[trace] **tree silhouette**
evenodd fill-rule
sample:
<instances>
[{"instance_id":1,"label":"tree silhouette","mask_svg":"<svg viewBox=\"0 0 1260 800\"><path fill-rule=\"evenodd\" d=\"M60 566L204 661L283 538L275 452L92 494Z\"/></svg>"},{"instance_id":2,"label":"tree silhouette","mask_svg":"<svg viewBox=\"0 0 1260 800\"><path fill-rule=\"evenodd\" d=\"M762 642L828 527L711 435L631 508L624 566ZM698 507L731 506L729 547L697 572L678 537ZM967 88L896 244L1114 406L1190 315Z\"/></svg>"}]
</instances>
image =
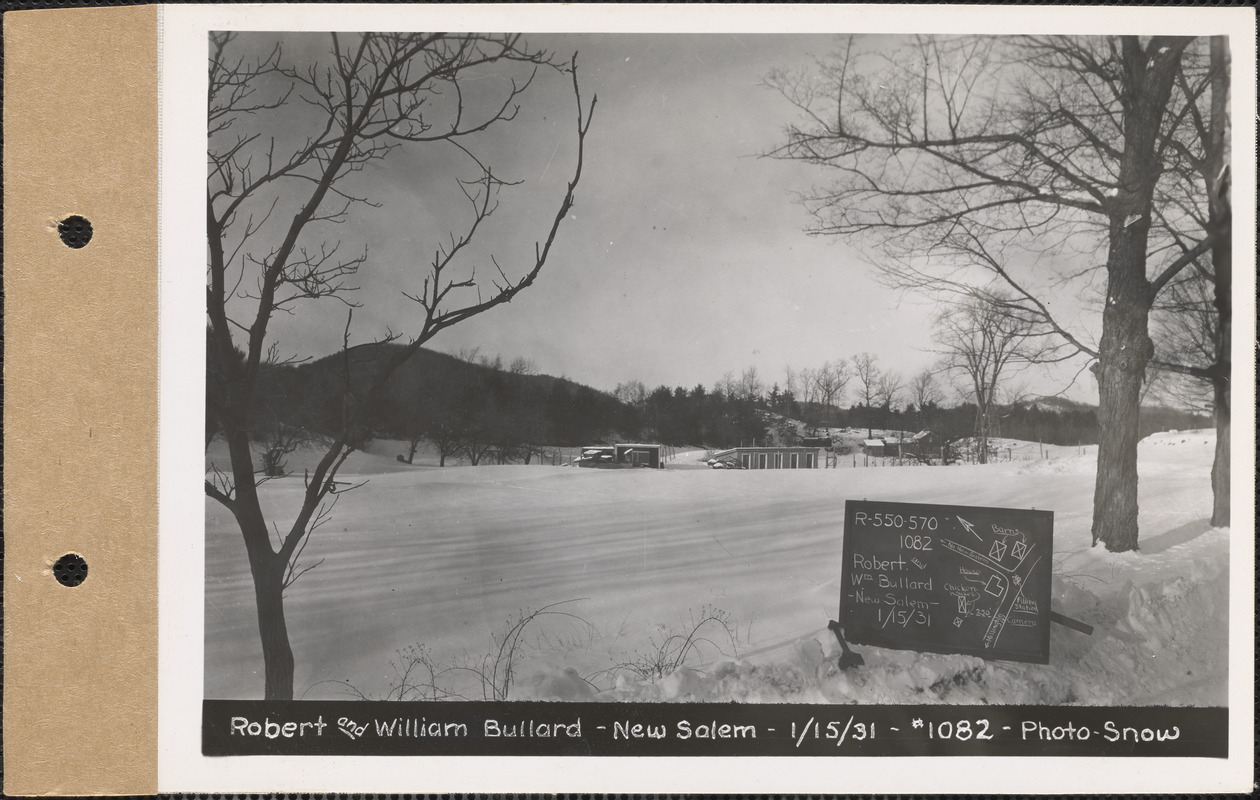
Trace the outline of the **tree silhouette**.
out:
<instances>
[{"instance_id":1,"label":"tree silhouette","mask_svg":"<svg viewBox=\"0 0 1260 800\"><path fill-rule=\"evenodd\" d=\"M536 280L573 201L583 164L583 147L595 101L583 108L574 58L563 64L512 34L374 33L329 35L325 58L297 66L285 62L282 40L256 50L257 35L242 44L234 33L211 33L208 90L209 131L207 198L208 411L227 440L231 466L205 482L205 493L230 511L239 526L251 566L263 654L266 700L292 699L294 665L284 610L284 592L303 572L296 564L313 531L328 518L343 486L335 479L393 373L437 333L512 300ZM346 254L326 232L370 212L378 204L355 192L354 174L389 163L396 154L440 146L472 175L445 188L426 183L414 189L465 206L466 221L430 250L432 259L415 263L410 287L400 287L418 310L410 339L380 364L365 387L353 379L350 334L354 306L348 295L368 253ZM261 367L268 351L269 327L276 313L295 313L317 300L338 300L349 307L343 336L344 386L337 423L318 465L305 476L301 507L283 526L264 513L249 439ZM470 265L478 259L469 248L498 207L500 190L511 184L476 155L476 134L511 123L541 70L568 73L576 105L576 154L571 178L551 222L523 258L485 256L480 279ZM503 80L483 80L491 72Z\"/></svg>"},{"instance_id":2,"label":"tree silhouette","mask_svg":"<svg viewBox=\"0 0 1260 800\"><path fill-rule=\"evenodd\" d=\"M1228 242L1227 172L1213 152L1212 126L1198 123L1227 88L1223 64L1202 68L1209 42L1180 36L1038 37L924 36L901 47L867 52L853 36L814 74L773 73L766 81L802 111L802 122L789 126L784 144L771 155L817 165L834 179L805 201L817 220L813 233L857 237L870 247L888 284L927 292L941 301L1000 286L1011 292L1018 309L1092 359L1100 395L1100 440L1092 536L1111 550L1131 550L1138 546L1136 449L1142 383L1153 354L1147 318L1159 292L1185 267ZM1086 283L1094 263L1106 274L1101 304L1101 338L1095 343L1062 322L1052 311L1053 286L1079 278ZM1215 202L1218 213L1199 217L1195 208Z\"/></svg>"}]
</instances>

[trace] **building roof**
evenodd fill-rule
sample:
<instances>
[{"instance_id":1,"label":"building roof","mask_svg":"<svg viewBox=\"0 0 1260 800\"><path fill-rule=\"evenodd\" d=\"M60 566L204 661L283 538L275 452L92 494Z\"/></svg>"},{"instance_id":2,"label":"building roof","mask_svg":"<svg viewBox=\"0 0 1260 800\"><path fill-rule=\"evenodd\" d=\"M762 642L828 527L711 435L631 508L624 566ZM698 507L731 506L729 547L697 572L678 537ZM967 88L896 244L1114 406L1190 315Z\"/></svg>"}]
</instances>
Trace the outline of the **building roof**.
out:
<instances>
[{"instance_id":1,"label":"building roof","mask_svg":"<svg viewBox=\"0 0 1260 800\"><path fill-rule=\"evenodd\" d=\"M739 452L771 452L778 451L782 452L791 451L815 451L819 448L810 446L760 446L754 447L750 446L748 447L737 447L714 452L713 457L725 456Z\"/></svg>"},{"instance_id":2,"label":"building roof","mask_svg":"<svg viewBox=\"0 0 1260 800\"><path fill-rule=\"evenodd\" d=\"M664 446L660 444L632 443L616 443L604 445L592 445L584 446L583 449L609 449L630 447L639 448L655 448L659 449Z\"/></svg>"}]
</instances>

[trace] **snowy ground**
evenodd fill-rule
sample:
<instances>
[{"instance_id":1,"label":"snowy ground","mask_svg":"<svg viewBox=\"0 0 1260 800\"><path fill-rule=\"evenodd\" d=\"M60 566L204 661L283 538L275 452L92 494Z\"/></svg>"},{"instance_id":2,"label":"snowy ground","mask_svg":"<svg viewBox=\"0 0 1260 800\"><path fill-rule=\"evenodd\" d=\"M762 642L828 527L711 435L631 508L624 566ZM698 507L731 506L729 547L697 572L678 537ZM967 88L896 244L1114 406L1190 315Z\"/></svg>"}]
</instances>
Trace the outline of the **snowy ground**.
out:
<instances>
[{"instance_id":1,"label":"snowy ground","mask_svg":"<svg viewBox=\"0 0 1260 800\"><path fill-rule=\"evenodd\" d=\"M398 446L385 442L347 460L341 478L370 483L341 497L332 522L317 532L304 560L325 560L287 592L287 620L297 664L296 692L309 698L345 698L350 685L367 696L384 696L396 682L397 652L419 643L437 667L478 662L516 615L558 603L570 616L542 616L526 627L511 693L512 699L688 700L762 702L1143 704L1225 705L1226 693L1229 530L1209 528L1212 432L1154 434L1139 446L1142 551L1115 555L1089 546L1095 448L1041 448L1035 443L1003 443L1029 458L982 466L746 471L681 469L704 458L703 450L682 448L666 470L591 470L553 466L412 467L394 460ZM1092 637L1053 625L1049 666L859 647L866 666L840 673L828 658L838 649L825 624L837 614L844 500L863 499L1049 509L1055 511L1054 610L1095 626ZM227 512L207 501L206 697L260 697L261 664L249 571L240 537ZM644 665L710 613L727 621L705 623L686 666L662 678L644 679L631 667ZM289 519L301 496L302 479L268 481L260 490L272 519ZM474 697L482 696L466 672L443 676ZM300 475L305 455L296 453L289 466Z\"/></svg>"}]
</instances>

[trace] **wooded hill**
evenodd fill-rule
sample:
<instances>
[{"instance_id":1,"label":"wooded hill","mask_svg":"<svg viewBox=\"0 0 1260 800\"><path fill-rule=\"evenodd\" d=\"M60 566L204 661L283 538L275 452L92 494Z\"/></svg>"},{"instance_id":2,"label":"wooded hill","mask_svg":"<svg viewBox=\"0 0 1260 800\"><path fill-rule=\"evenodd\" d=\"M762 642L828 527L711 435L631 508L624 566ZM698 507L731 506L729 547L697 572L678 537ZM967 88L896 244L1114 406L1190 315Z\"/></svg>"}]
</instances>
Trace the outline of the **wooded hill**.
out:
<instances>
[{"instance_id":1,"label":"wooded hill","mask_svg":"<svg viewBox=\"0 0 1260 800\"><path fill-rule=\"evenodd\" d=\"M379 396L367 397L367 389L389 358L403 348L396 344L371 344L303 364L267 367L259 382L259 419L264 424L259 436L267 436L273 426L298 428L322 435L338 429L354 405L370 404L364 425L353 433L356 447L372 437L432 441L445 456L470 449L475 462L492 450L513 450L523 445L578 445L603 438L626 425L627 409L612 396L566 379L543 375L513 373L422 348L400 367Z\"/></svg>"}]
</instances>

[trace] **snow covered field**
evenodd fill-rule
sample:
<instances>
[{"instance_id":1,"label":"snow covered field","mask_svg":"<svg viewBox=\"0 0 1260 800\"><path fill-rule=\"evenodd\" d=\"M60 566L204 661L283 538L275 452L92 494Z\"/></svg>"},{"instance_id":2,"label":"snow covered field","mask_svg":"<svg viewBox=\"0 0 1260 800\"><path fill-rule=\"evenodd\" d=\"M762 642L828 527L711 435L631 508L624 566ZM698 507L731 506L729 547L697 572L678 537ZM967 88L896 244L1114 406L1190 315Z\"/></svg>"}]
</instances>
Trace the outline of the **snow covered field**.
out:
<instances>
[{"instance_id":1,"label":"snow covered field","mask_svg":"<svg viewBox=\"0 0 1260 800\"><path fill-rule=\"evenodd\" d=\"M331 522L316 532L303 561L325 560L288 590L286 600L288 625L296 660L296 695L308 698L347 698L348 684L369 697L383 696L397 679L390 663L397 651L421 643L438 666L479 660L516 615L556 603L571 616L540 616L525 629L511 699L573 699L865 703L1226 704L1229 529L1209 529L1212 431L1153 434L1139 446L1141 552L1114 555L1089 545L1095 447L1040 449L1037 443L1004 442L1030 458L981 466L742 471L700 469L592 470L546 466L413 467L398 463L387 446L350 456L340 478L369 483L341 497ZM827 658L839 649L825 625L837 615L845 499L1045 508L1055 512L1053 610L1095 626L1093 636L1052 625L1049 666L859 647L865 666L839 673ZM206 697L261 697L262 663L245 548L230 516L215 502L206 501ZM644 679L624 665L643 665L676 633L684 634L711 612L728 624L707 623L686 667L658 679ZM288 464L298 475L263 484L264 509L277 520L289 520L301 497L303 453ZM704 451L685 451L673 463L680 467L699 461Z\"/></svg>"}]
</instances>

